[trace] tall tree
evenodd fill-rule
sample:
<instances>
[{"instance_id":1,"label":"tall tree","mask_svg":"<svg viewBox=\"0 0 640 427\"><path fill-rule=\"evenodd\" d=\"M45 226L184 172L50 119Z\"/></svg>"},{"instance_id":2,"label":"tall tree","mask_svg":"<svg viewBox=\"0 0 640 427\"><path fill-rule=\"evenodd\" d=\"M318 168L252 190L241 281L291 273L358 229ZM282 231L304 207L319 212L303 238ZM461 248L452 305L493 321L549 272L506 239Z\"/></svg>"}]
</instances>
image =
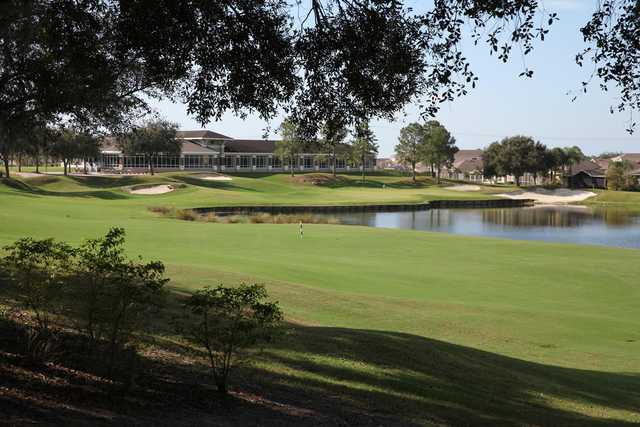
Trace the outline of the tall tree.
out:
<instances>
[{"instance_id":1,"label":"tall tree","mask_svg":"<svg viewBox=\"0 0 640 427\"><path fill-rule=\"evenodd\" d=\"M352 154L353 161L361 168L361 174L362 182L365 183L365 176L367 163L367 159L378 153L378 145L376 142L376 138L367 121L361 121L356 125L355 132L355 137L351 144Z\"/></svg>"},{"instance_id":2,"label":"tall tree","mask_svg":"<svg viewBox=\"0 0 640 427\"><path fill-rule=\"evenodd\" d=\"M346 138L348 133L347 129L339 119L328 119L324 124L321 130L321 144L329 150L331 159L331 167L333 176L336 176L336 161L338 153L338 148Z\"/></svg>"},{"instance_id":3,"label":"tall tree","mask_svg":"<svg viewBox=\"0 0 640 427\"><path fill-rule=\"evenodd\" d=\"M402 163L410 166L412 171L412 180L416 182L416 165L422 158L422 152L423 152L426 139L426 135L422 125L418 123L411 123L401 129L398 143L395 148L396 157Z\"/></svg>"},{"instance_id":4,"label":"tall tree","mask_svg":"<svg viewBox=\"0 0 640 427\"><path fill-rule=\"evenodd\" d=\"M543 144L539 142L535 142L533 149L529 153L527 158L528 166L528 171L533 175L534 181L534 185L537 185L538 174L545 174L548 170L548 162L549 158L547 154L547 147Z\"/></svg>"},{"instance_id":5,"label":"tall tree","mask_svg":"<svg viewBox=\"0 0 640 427\"><path fill-rule=\"evenodd\" d=\"M297 165L299 156L303 152L306 145L305 141L299 132L297 125L291 120L287 118L284 120L279 129L279 131L282 139L276 142L276 146L275 153L282 158L283 162L288 159L291 176L293 177L295 173L295 169Z\"/></svg>"},{"instance_id":6,"label":"tall tree","mask_svg":"<svg viewBox=\"0 0 640 427\"><path fill-rule=\"evenodd\" d=\"M151 120L138 127L136 127L122 137L118 139L118 143L125 154L136 155L143 155L148 168L151 175L154 175L154 165L159 155L180 155L182 144L176 138L178 127L177 123L172 123L165 120Z\"/></svg>"},{"instance_id":7,"label":"tall tree","mask_svg":"<svg viewBox=\"0 0 640 427\"><path fill-rule=\"evenodd\" d=\"M519 135L503 139L500 143L502 147L500 152L502 159L502 167L505 173L514 176L516 186L520 186L521 177L528 172L532 172L532 166L531 157L535 154L536 148L534 140L530 137Z\"/></svg>"},{"instance_id":8,"label":"tall tree","mask_svg":"<svg viewBox=\"0 0 640 427\"><path fill-rule=\"evenodd\" d=\"M453 163L455 154L459 150L455 144L455 139L444 126L437 121L433 120L428 122L423 125L424 138L424 143L421 150L421 156L426 164L432 165L433 170L436 172L436 182L440 183L440 172L442 168Z\"/></svg>"}]
</instances>

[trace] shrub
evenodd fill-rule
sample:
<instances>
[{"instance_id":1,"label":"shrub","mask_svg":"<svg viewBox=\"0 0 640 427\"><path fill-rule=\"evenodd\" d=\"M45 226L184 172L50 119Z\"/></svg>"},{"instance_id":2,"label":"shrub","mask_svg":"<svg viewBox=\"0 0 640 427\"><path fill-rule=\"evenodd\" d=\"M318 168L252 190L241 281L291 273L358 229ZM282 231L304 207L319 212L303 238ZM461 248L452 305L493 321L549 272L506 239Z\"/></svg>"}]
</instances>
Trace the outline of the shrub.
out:
<instances>
[{"instance_id":1,"label":"shrub","mask_svg":"<svg viewBox=\"0 0 640 427\"><path fill-rule=\"evenodd\" d=\"M25 310L32 313L32 322L24 322L27 327L25 349L27 355L35 362L44 362L52 357L57 347L57 333L62 326L61 320L65 312L64 295L70 274L69 269L76 251L66 243L56 242L52 239L36 240L29 238L23 238L4 248L7 254L2 261L1 280L6 281L15 287L18 307L13 307L18 310Z\"/></svg>"},{"instance_id":2,"label":"shrub","mask_svg":"<svg viewBox=\"0 0 640 427\"><path fill-rule=\"evenodd\" d=\"M207 222L215 223L219 222L219 217L214 213L211 212L204 216L204 220Z\"/></svg>"},{"instance_id":3,"label":"shrub","mask_svg":"<svg viewBox=\"0 0 640 427\"><path fill-rule=\"evenodd\" d=\"M194 212L190 210L181 209L176 211L176 218L181 220L194 221L198 219L198 215Z\"/></svg>"},{"instance_id":4,"label":"shrub","mask_svg":"<svg viewBox=\"0 0 640 427\"><path fill-rule=\"evenodd\" d=\"M160 214L164 216L169 216L173 214L175 210L174 208L165 206L151 206L153 207L148 207L148 210L154 213Z\"/></svg>"},{"instance_id":5,"label":"shrub","mask_svg":"<svg viewBox=\"0 0 640 427\"><path fill-rule=\"evenodd\" d=\"M113 376L116 358L123 355L135 356L135 349L132 344L133 332L162 304L163 288L168 280L164 278L164 265L158 261L146 263L130 261L124 255L125 231L120 228L112 228L104 237L88 240L79 247L75 274L74 299L74 313L77 320L79 330L86 334L94 350L102 344L106 346L107 369L109 377Z\"/></svg>"},{"instance_id":6,"label":"shrub","mask_svg":"<svg viewBox=\"0 0 640 427\"><path fill-rule=\"evenodd\" d=\"M261 285L247 285L243 284L238 287L227 287L205 288L192 295L185 304L187 322L179 329L186 337L205 349L209 366L219 392L227 394L227 382L232 369L242 363L249 361L253 353L251 350L259 344L271 341L275 337L283 318L282 313L277 303L267 301L267 290Z\"/></svg>"}]
</instances>

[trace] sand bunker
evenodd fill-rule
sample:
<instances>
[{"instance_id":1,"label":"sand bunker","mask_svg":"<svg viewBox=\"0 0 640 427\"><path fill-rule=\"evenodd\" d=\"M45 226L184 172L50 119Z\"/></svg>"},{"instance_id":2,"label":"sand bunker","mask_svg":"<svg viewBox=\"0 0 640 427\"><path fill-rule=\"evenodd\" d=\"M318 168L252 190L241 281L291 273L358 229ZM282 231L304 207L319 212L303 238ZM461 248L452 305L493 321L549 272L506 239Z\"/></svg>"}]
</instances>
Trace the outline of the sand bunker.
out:
<instances>
[{"instance_id":1,"label":"sand bunker","mask_svg":"<svg viewBox=\"0 0 640 427\"><path fill-rule=\"evenodd\" d=\"M211 181L232 181L232 178L228 176L219 175L217 176L209 176L199 177L199 179Z\"/></svg>"},{"instance_id":2,"label":"sand bunker","mask_svg":"<svg viewBox=\"0 0 640 427\"><path fill-rule=\"evenodd\" d=\"M558 204L578 202L585 200L596 195L596 193L587 191L564 189L548 190L540 189L529 191L519 191L502 194L498 194L498 196L513 199L529 199L533 200L537 203L550 204Z\"/></svg>"},{"instance_id":3,"label":"sand bunker","mask_svg":"<svg viewBox=\"0 0 640 427\"><path fill-rule=\"evenodd\" d=\"M447 190L459 191L463 192L467 192L480 191L481 187L477 185L453 185L455 186L446 187Z\"/></svg>"},{"instance_id":4,"label":"sand bunker","mask_svg":"<svg viewBox=\"0 0 640 427\"><path fill-rule=\"evenodd\" d=\"M31 172L12 172L13 175L25 178L31 178L40 177L46 174Z\"/></svg>"},{"instance_id":5,"label":"sand bunker","mask_svg":"<svg viewBox=\"0 0 640 427\"><path fill-rule=\"evenodd\" d=\"M170 185L155 185L157 186L152 186L134 189L130 189L130 193L134 194L149 195L154 195L167 193L173 191L175 188Z\"/></svg>"}]
</instances>

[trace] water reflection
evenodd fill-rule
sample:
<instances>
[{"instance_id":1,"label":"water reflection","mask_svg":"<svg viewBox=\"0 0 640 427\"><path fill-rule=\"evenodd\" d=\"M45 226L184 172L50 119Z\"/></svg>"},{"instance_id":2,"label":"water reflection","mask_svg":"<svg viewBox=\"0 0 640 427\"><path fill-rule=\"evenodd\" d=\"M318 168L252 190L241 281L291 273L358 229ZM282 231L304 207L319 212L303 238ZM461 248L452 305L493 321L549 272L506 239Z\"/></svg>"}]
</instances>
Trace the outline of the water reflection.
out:
<instances>
[{"instance_id":1,"label":"water reflection","mask_svg":"<svg viewBox=\"0 0 640 427\"><path fill-rule=\"evenodd\" d=\"M331 214L340 219L341 223L378 227L412 229L470 235L498 237L517 239L580 243L640 248L640 215L621 209L595 209L579 206L535 206L537 207L494 209L444 209L423 211Z\"/></svg>"}]
</instances>

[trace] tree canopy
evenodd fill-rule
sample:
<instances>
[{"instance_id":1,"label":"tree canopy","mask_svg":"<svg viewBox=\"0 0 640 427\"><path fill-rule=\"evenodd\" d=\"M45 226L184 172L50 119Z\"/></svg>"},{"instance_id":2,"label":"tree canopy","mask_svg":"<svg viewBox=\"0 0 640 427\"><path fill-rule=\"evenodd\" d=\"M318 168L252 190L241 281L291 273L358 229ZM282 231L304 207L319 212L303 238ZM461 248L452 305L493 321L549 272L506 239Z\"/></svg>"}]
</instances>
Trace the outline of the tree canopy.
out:
<instances>
[{"instance_id":1,"label":"tree canopy","mask_svg":"<svg viewBox=\"0 0 640 427\"><path fill-rule=\"evenodd\" d=\"M297 156L303 152L306 145L305 139L300 135L298 125L288 118L284 120L279 129L281 138L276 144L275 154L279 156L284 160L288 161L291 175L294 176L298 161L298 157Z\"/></svg>"},{"instance_id":2,"label":"tree canopy","mask_svg":"<svg viewBox=\"0 0 640 427\"><path fill-rule=\"evenodd\" d=\"M395 151L397 160L404 164L411 166L412 174L412 180L416 182L416 165L422 160L422 152L424 148L425 140L425 133L423 127L418 123L411 123L401 129L398 143L395 147Z\"/></svg>"},{"instance_id":3,"label":"tree canopy","mask_svg":"<svg viewBox=\"0 0 640 427\"><path fill-rule=\"evenodd\" d=\"M133 129L119 138L118 142L123 151L128 154L143 154L152 176L154 173L154 164L157 156L161 154L168 155L180 155L182 143L176 137L178 125L164 120L151 120Z\"/></svg>"},{"instance_id":4,"label":"tree canopy","mask_svg":"<svg viewBox=\"0 0 640 427\"><path fill-rule=\"evenodd\" d=\"M455 144L456 140L444 126L437 121L433 120L423 124L424 144L420 151L423 160L425 164L431 165L436 174L436 181L439 182L440 178L440 172L443 167L453 164L455 153L459 151Z\"/></svg>"},{"instance_id":5,"label":"tree canopy","mask_svg":"<svg viewBox=\"0 0 640 427\"><path fill-rule=\"evenodd\" d=\"M376 137L370 127L368 122L364 121L357 124L355 128L355 137L351 143L352 153L352 159L361 169L362 182L365 182L366 163L369 156L377 154L379 146L376 141Z\"/></svg>"},{"instance_id":6,"label":"tree canopy","mask_svg":"<svg viewBox=\"0 0 640 427\"><path fill-rule=\"evenodd\" d=\"M63 117L112 129L127 125L149 109L148 100L167 97L185 102L189 113L202 123L220 118L227 110L242 116L252 112L269 119L284 108L305 137L314 137L327 118L350 127L363 121L379 118L391 119L409 103L417 103L425 119L435 115L441 103L466 94L479 80L461 46L467 30L476 44L485 44L500 62L508 62L514 47L527 56L545 36L559 16L546 12L538 0L435 0L433 6L417 12L400 0L312 0L291 5L285 0L230 0L225 2L160 0L150 3L145 0L9 0L0 4L0 154L6 163L15 150L14 141L36 121L50 123ZM579 65L588 59L596 65L595 77L601 79L603 90L611 82L622 92L618 110L640 109L639 45L640 7L636 0L603 0L581 32L589 47L575 57ZM524 65L520 76L531 77L534 73Z\"/></svg>"}]
</instances>

